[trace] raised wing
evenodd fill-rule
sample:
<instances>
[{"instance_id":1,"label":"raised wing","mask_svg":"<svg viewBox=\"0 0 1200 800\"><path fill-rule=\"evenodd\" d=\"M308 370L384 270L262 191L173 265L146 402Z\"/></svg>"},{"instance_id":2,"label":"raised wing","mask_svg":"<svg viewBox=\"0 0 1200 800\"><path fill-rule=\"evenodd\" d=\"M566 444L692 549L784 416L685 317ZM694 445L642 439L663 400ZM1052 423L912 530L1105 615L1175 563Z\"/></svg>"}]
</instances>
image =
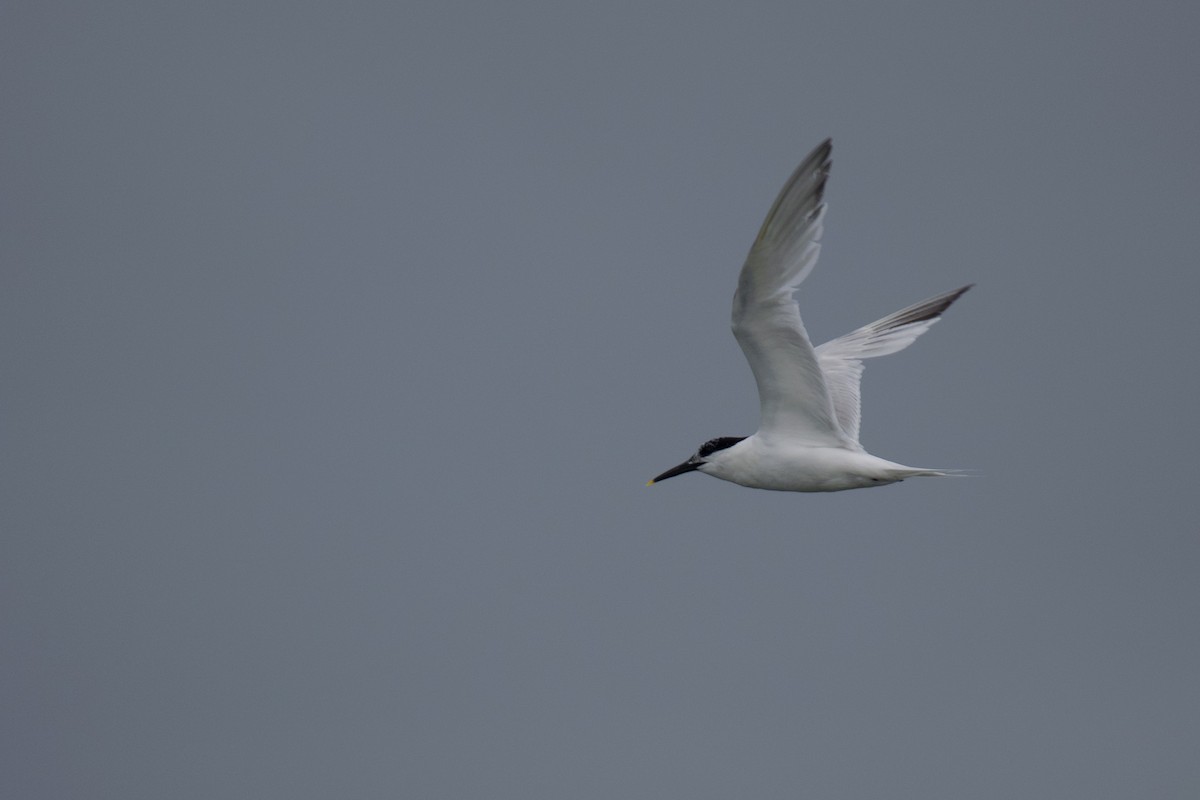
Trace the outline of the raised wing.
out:
<instances>
[{"instance_id":1,"label":"raised wing","mask_svg":"<svg viewBox=\"0 0 1200 800\"><path fill-rule=\"evenodd\" d=\"M846 435L857 443L860 429L860 381L863 370L862 359L887 355L902 350L933 325L947 308L972 286L968 285L918 303L817 347L815 351L820 369L831 397L839 426Z\"/></svg>"},{"instance_id":2,"label":"raised wing","mask_svg":"<svg viewBox=\"0 0 1200 800\"><path fill-rule=\"evenodd\" d=\"M817 446L856 447L856 443L841 430L821 366L804 327L792 294L817 262L824 210L823 193L830 168L831 143L828 139L811 152L785 183L766 218L742 268L733 302L732 330L750 365L758 387L761 417L759 436L776 436Z\"/></svg>"}]
</instances>

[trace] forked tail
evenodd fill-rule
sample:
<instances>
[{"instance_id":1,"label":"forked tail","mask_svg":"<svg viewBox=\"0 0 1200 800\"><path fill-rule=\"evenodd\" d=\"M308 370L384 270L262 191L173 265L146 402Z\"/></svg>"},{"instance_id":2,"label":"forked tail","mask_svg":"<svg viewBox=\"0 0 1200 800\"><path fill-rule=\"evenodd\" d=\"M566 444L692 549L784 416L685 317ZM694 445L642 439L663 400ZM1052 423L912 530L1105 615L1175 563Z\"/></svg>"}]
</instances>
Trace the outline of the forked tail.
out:
<instances>
[{"instance_id":1,"label":"forked tail","mask_svg":"<svg viewBox=\"0 0 1200 800\"><path fill-rule=\"evenodd\" d=\"M972 470L962 469L932 469L909 468L901 470L897 470L897 473L902 475L901 479L912 477L953 477L957 478L970 477L979 477L978 473Z\"/></svg>"}]
</instances>

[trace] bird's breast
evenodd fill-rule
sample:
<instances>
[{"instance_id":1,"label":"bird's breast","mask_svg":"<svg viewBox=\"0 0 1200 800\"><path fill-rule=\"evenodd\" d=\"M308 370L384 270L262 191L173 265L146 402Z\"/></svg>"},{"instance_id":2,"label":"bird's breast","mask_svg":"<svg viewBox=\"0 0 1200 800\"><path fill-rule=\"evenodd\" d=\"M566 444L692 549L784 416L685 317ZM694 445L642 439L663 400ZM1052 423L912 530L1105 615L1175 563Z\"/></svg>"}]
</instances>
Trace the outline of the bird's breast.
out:
<instances>
[{"instance_id":1,"label":"bird's breast","mask_svg":"<svg viewBox=\"0 0 1200 800\"><path fill-rule=\"evenodd\" d=\"M876 463L886 463L868 454L840 448L797 445L775 445L754 441L752 437L721 453L699 468L706 474L747 487L781 491L812 492L829 492L883 485L895 482L894 478L879 470Z\"/></svg>"}]
</instances>

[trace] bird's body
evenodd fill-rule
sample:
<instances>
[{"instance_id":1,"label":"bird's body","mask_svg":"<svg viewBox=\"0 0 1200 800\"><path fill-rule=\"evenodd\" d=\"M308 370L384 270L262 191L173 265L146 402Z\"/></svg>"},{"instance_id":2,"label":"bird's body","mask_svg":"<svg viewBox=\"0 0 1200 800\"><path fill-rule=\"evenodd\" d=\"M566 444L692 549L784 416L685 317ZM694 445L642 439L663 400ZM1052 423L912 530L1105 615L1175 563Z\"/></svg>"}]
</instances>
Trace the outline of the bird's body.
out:
<instances>
[{"instance_id":1,"label":"bird's body","mask_svg":"<svg viewBox=\"0 0 1200 800\"><path fill-rule=\"evenodd\" d=\"M838 447L816 447L784 441L774 441L754 435L731 447L713 454L698 468L700 472L747 487L783 491L812 492L828 492L885 485L919 475L942 474L936 470L916 469L882 459L860 450Z\"/></svg>"},{"instance_id":2,"label":"bird's body","mask_svg":"<svg viewBox=\"0 0 1200 800\"><path fill-rule=\"evenodd\" d=\"M805 331L793 293L816 263L825 208L823 194L830 167L831 142L827 139L807 157L787 181L767 216L742 269L733 302L732 329L754 373L760 398L760 428L753 436L712 438L685 462L652 479L651 484L693 470L748 487L784 491L823 492L886 485L910 477L947 475L948 471L909 467L869 455L858 442L860 413L859 388L863 359L894 353L908 346L936 320L969 286L923 301L815 348Z\"/></svg>"}]
</instances>

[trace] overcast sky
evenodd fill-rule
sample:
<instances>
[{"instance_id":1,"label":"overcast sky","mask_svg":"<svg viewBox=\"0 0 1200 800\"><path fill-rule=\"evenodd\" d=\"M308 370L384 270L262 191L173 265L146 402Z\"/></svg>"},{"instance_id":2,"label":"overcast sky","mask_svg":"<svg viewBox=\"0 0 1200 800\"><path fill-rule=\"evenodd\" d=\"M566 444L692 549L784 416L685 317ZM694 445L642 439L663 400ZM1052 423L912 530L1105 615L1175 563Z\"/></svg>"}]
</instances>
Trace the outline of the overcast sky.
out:
<instances>
[{"instance_id":1,"label":"overcast sky","mask_svg":"<svg viewBox=\"0 0 1200 800\"><path fill-rule=\"evenodd\" d=\"M88 3L12 2L0 16L0 433L2 796L28 800L76 798L547 798L1115 799L1200 797L1200 489L1196 473L1200 268L1200 6L1194 2ZM801 158L827 135L835 140L822 259L799 297L810 333L820 342L941 291L977 283L911 350L867 364L861 439L871 452L906 464L975 470L980 476L825 495L756 492L696 474L643 486L713 436L752 434L758 420L753 381L727 326L737 269L776 191Z\"/></svg>"}]
</instances>

